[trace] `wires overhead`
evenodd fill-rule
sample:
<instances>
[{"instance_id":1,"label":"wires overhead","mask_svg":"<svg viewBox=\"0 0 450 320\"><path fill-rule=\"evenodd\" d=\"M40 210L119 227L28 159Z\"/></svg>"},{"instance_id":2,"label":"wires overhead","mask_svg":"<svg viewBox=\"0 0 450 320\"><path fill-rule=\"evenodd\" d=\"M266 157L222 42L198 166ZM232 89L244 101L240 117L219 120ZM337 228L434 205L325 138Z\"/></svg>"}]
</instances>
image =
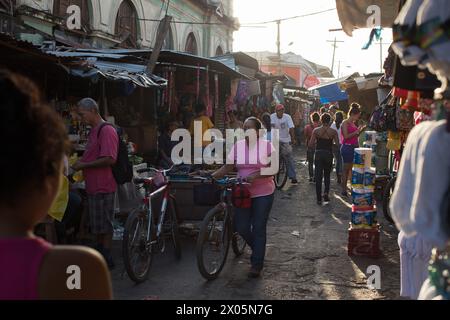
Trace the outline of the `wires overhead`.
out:
<instances>
[{"instance_id":1,"label":"wires overhead","mask_svg":"<svg viewBox=\"0 0 450 320\"><path fill-rule=\"evenodd\" d=\"M285 18L267 21L256 23L243 23L242 26L260 25L264 24L275 23L281 21L291 20L301 18L317 15L328 12L334 11L337 9L335 8L331 8L333 9L329 9L311 13L307 14L301 15Z\"/></svg>"}]
</instances>

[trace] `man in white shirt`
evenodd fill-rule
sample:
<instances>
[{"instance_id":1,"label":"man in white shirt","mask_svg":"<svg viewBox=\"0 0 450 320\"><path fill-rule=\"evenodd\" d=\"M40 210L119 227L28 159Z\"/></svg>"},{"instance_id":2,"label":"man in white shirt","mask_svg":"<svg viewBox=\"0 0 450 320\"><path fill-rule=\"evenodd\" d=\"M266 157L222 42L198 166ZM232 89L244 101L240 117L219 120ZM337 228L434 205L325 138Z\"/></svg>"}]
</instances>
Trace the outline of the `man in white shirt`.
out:
<instances>
[{"instance_id":1,"label":"man in white shirt","mask_svg":"<svg viewBox=\"0 0 450 320\"><path fill-rule=\"evenodd\" d=\"M292 145L295 144L295 134L294 129L295 127L292 119L290 115L284 113L285 109L283 105L280 104L276 106L276 113L271 115L271 125L273 129L279 129L280 147L280 151L283 155L287 163L288 176L291 180L292 184L298 184L296 173L295 164L292 153Z\"/></svg>"}]
</instances>

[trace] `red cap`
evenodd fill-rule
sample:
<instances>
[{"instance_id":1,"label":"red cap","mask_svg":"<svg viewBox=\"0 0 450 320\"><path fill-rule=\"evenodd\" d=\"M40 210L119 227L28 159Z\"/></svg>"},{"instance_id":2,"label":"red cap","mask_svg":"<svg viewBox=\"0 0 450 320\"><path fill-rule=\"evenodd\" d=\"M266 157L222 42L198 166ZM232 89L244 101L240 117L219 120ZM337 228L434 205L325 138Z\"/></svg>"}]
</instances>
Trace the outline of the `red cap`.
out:
<instances>
[{"instance_id":1,"label":"red cap","mask_svg":"<svg viewBox=\"0 0 450 320\"><path fill-rule=\"evenodd\" d=\"M280 104L279 103L276 107L276 111L284 110L285 109L284 105Z\"/></svg>"}]
</instances>

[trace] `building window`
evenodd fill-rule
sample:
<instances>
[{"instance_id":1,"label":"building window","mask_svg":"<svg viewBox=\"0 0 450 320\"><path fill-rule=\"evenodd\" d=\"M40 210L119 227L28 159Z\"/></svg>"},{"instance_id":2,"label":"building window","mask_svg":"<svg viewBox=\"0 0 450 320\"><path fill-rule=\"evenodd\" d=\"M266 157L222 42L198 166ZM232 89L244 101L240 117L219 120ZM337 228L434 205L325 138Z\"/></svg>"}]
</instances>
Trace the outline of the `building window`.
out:
<instances>
[{"instance_id":1,"label":"building window","mask_svg":"<svg viewBox=\"0 0 450 320\"><path fill-rule=\"evenodd\" d=\"M198 55L198 48L196 39L194 34L192 32L188 35L186 43L185 52L189 53L193 55Z\"/></svg>"},{"instance_id":2,"label":"building window","mask_svg":"<svg viewBox=\"0 0 450 320\"><path fill-rule=\"evenodd\" d=\"M216 50L215 56L220 56L224 54L223 50L221 46L218 46Z\"/></svg>"},{"instance_id":3,"label":"building window","mask_svg":"<svg viewBox=\"0 0 450 320\"><path fill-rule=\"evenodd\" d=\"M130 0L124 0L121 4L117 13L115 29L115 34L119 37L121 42L120 46L127 48L137 48L138 30L137 19L138 15L134 6Z\"/></svg>"},{"instance_id":4,"label":"building window","mask_svg":"<svg viewBox=\"0 0 450 320\"><path fill-rule=\"evenodd\" d=\"M53 9L53 14L60 17L66 17L68 16L67 12L67 8L72 5L76 5L80 7L81 11L81 24L84 31L89 31L90 22L89 15L89 4L88 0L54 0Z\"/></svg>"},{"instance_id":5,"label":"building window","mask_svg":"<svg viewBox=\"0 0 450 320\"><path fill-rule=\"evenodd\" d=\"M164 40L163 46L162 49L165 50L174 50L174 43L172 30L170 27L169 30Z\"/></svg>"}]
</instances>

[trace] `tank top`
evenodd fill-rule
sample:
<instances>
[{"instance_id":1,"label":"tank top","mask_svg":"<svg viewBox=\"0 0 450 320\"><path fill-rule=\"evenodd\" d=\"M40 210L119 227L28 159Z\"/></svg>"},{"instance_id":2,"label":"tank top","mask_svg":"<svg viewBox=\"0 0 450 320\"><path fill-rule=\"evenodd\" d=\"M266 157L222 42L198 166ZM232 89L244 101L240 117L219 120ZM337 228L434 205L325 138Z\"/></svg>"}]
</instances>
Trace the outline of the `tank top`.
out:
<instances>
[{"instance_id":1,"label":"tank top","mask_svg":"<svg viewBox=\"0 0 450 320\"><path fill-rule=\"evenodd\" d=\"M355 146L359 145L358 138L358 136L354 136L354 137L347 139L344 136L343 139L343 144L346 145L350 145ZM347 130L348 134L351 134L358 131L359 130L357 126L353 123L349 123L347 127Z\"/></svg>"},{"instance_id":2,"label":"tank top","mask_svg":"<svg viewBox=\"0 0 450 320\"><path fill-rule=\"evenodd\" d=\"M329 136L328 131L328 129L327 129L322 132L320 138L318 135L316 145L316 151L327 151L332 152L333 142L333 138Z\"/></svg>"},{"instance_id":3,"label":"tank top","mask_svg":"<svg viewBox=\"0 0 450 320\"><path fill-rule=\"evenodd\" d=\"M39 271L44 257L52 245L40 238L18 238L4 239L0 238L0 300L36 300L39 298L38 289L38 283Z\"/></svg>"}]
</instances>

